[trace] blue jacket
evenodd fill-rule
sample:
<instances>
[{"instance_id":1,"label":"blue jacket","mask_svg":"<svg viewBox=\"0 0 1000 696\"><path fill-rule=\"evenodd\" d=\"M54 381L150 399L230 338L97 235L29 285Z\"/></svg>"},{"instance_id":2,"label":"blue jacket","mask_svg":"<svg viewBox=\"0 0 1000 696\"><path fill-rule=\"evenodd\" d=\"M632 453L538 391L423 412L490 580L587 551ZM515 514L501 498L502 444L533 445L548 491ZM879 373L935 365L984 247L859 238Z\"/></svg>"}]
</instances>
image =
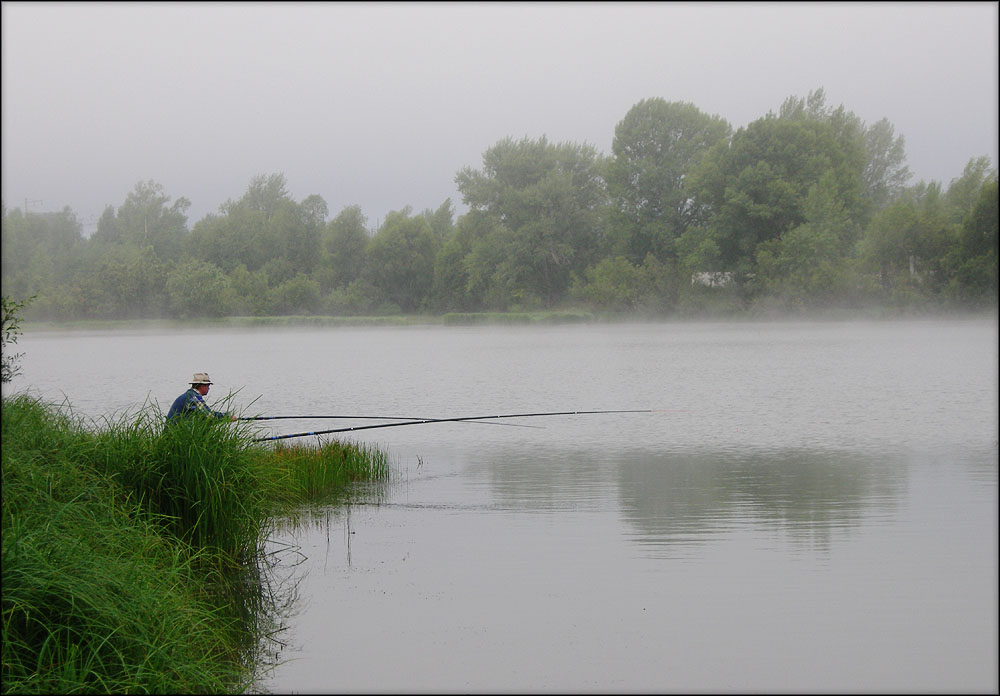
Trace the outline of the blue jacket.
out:
<instances>
[{"instance_id":1,"label":"blue jacket","mask_svg":"<svg viewBox=\"0 0 1000 696\"><path fill-rule=\"evenodd\" d=\"M227 417L225 413L211 410L205 402L202 396L193 387L176 398L170 408L166 418L168 423L178 416L193 413L200 413L218 418Z\"/></svg>"}]
</instances>

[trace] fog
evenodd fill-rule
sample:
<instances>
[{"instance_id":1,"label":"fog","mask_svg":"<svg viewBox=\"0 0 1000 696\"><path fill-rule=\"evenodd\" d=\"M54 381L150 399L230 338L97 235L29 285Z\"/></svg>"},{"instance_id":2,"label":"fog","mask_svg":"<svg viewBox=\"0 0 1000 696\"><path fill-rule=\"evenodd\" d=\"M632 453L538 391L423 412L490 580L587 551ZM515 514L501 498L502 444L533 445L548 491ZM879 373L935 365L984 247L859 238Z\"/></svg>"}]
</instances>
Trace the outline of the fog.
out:
<instances>
[{"instance_id":1,"label":"fog","mask_svg":"<svg viewBox=\"0 0 1000 696\"><path fill-rule=\"evenodd\" d=\"M464 166L480 167L483 152L506 136L586 143L609 155L616 125L638 101L652 97L688 102L739 127L780 108L785 98L824 88L829 106L843 105L869 124L886 117L905 138L913 180L948 182L959 175L969 158L985 155L997 163L998 3L528 3L2 3L2 194L4 207L40 212L71 206L90 235L105 205L120 206L138 181L156 180L171 199L188 198L188 226L242 195L255 175L282 173L295 200L317 193L327 201L331 217L348 205L359 205L374 226L390 210L436 208L450 197L458 213L464 211L453 177Z\"/></svg>"}]
</instances>

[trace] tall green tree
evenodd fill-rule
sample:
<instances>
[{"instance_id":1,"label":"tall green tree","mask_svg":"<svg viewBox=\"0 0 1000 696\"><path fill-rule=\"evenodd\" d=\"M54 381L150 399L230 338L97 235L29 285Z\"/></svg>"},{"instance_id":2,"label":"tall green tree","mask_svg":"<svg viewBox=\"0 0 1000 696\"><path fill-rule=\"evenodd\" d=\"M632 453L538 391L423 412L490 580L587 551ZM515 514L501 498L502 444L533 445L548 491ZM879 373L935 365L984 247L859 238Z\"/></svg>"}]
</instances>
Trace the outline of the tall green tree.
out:
<instances>
[{"instance_id":1,"label":"tall green tree","mask_svg":"<svg viewBox=\"0 0 1000 696\"><path fill-rule=\"evenodd\" d=\"M712 244L718 249L717 268L701 269L734 271L740 274L752 272L758 244L776 239L806 222L805 202L811 188L824 178L850 220L858 223L865 215L861 192L865 155L860 133L847 115L839 110L826 119L768 115L738 130L729 143L719 143L707 153L692 176L691 188L694 194L711 212L710 221L682 243L683 248L702 251Z\"/></svg>"},{"instance_id":2,"label":"tall green tree","mask_svg":"<svg viewBox=\"0 0 1000 696\"><path fill-rule=\"evenodd\" d=\"M105 249L93 264L82 270L75 277L74 292L75 296L74 311L87 318L118 319L159 318L166 315L166 298L165 285L170 266L158 258L150 245L141 249L130 246L113 246Z\"/></svg>"},{"instance_id":3,"label":"tall green tree","mask_svg":"<svg viewBox=\"0 0 1000 696\"><path fill-rule=\"evenodd\" d=\"M982 189L985 184L997 181L997 171L992 166L990 158L985 156L981 156L970 159L965 166L961 175L950 182L945 197L949 219L956 223L961 224L974 207L978 204Z\"/></svg>"},{"instance_id":4,"label":"tall green tree","mask_svg":"<svg viewBox=\"0 0 1000 696\"><path fill-rule=\"evenodd\" d=\"M876 273L885 299L903 300L909 302L916 298L925 297L939 290L947 280L944 258L954 239L954 226L948 221L948 213L940 185L935 182L928 184L922 182L908 190L889 206L875 215L858 246L859 260L865 270Z\"/></svg>"},{"instance_id":5,"label":"tall green tree","mask_svg":"<svg viewBox=\"0 0 1000 696\"><path fill-rule=\"evenodd\" d=\"M272 312L285 315L289 314L306 315L314 314L318 311L321 299L319 283L305 274L300 272L269 291L270 299L269 305Z\"/></svg>"},{"instance_id":6,"label":"tall green tree","mask_svg":"<svg viewBox=\"0 0 1000 696\"><path fill-rule=\"evenodd\" d=\"M328 285L332 288L344 288L359 277L364 266L366 249L370 240L367 228L367 219L357 204L343 208L339 214L325 226L323 241L328 265L332 272L332 280Z\"/></svg>"},{"instance_id":7,"label":"tall green tree","mask_svg":"<svg viewBox=\"0 0 1000 696\"><path fill-rule=\"evenodd\" d=\"M865 147L867 158L863 176L864 191L874 210L881 210L899 196L904 189L912 175L906 163L905 140L903 135L896 136L894 127L885 117L864 128Z\"/></svg>"},{"instance_id":8,"label":"tall green tree","mask_svg":"<svg viewBox=\"0 0 1000 696\"><path fill-rule=\"evenodd\" d=\"M597 258L606 244L604 229L608 199L602 172L603 160L591 146L568 143L552 145L544 136L540 139L502 140L483 154L483 169L462 168L456 177L456 184L470 210L484 214L491 222L480 225L486 235L473 241L471 255L477 255L477 245L501 246L506 266L498 282L506 285L508 293L526 303L537 302L550 307L564 296L574 272L580 273Z\"/></svg>"},{"instance_id":9,"label":"tall green tree","mask_svg":"<svg viewBox=\"0 0 1000 696\"><path fill-rule=\"evenodd\" d=\"M460 268L452 268L452 282L455 287L459 278L464 278L465 292L465 304L460 300L452 304L455 309L484 309L503 312L513 306L529 306L538 302L537 294L528 280L522 276L523 270L531 267L523 262L518 239L513 231L496 216L484 210L472 210L460 220L457 239L464 254Z\"/></svg>"},{"instance_id":10,"label":"tall green tree","mask_svg":"<svg viewBox=\"0 0 1000 696\"><path fill-rule=\"evenodd\" d=\"M952 292L958 299L976 304L996 304L998 289L998 231L1000 227L998 220L998 185L995 176L981 186L978 198L965 218L957 234L957 242L949 260L953 269Z\"/></svg>"},{"instance_id":11,"label":"tall green tree","mask_svg":"<svg viewBox=\"0 0 1000 696\"><path fill-rule=\"evenodd\" d=\"M56 213L30 213L26 215L19 209L5 211L0 229L2 251L0 258L4 288L10 295L19 297L38 296L39 300L26 309L29 314L45 310L50 292L56 287L67 284L83 262L85 241L82 236L82 227L72 210L67 207Z\"/></svg>"},{"instance_id":12,"label":"tall green tree","mask_svg":"<svg viewBox=\"0 0 1000 696\"><path fill-rule=\"evenodd\" d=\"M223 304L227 307L236 315L265 315L270 313L272 309L270 305L268 275L262 268L252 273L241 263L228 274L228 290Z\"/></svg>"},{"instance_id":13,"label":"tall green tree","mask_svg":"<svg viewBox=\"0 0 1000 696\"><path fill-rule=\"evenodd\" d=\"M217 317L224 316L228 309L225 302L228 280L224 273L214 264L198 260L191 260L179 265L170 272L166 280L166 289L168 294L170 314L175 318L184 319L200 317Z\"/></svg>"},{"instance_id":14,"label":"tall green tree","mask_svg":"<svg viewBox=\"0 0 1000 696\"><path fill-rule=\"evenodd\" d=\"M822 306L832 303L843 303L850 292L850 270L844 259L852 252L852 245L859 235L859 226L846 211L843 203L835 196L836 186L832 170L828 171L810 189L804 203L805 222L779 237L763 242L757 246L757 276L767 294L776 298L788 309Z\"/></svg>"},{"instance_id":15,"label":"tall green tree","mask_svg":"<svg viewBox=\"0 0 1000 696\"><path fill-rule=\"evenodd\" d=\"M95 243L126 244L137 248L150 247L161 261L176 261L180 257L182 240L187 233L187 212L191 202L182 196L171 204L171 198L164 193L163 186L155 181L139 181L116 212L107 207L98 222L98 227L92 238Z\"/></svg>"},{"instance_id":16,"label":"tall green tree","mask_svg":"<svg viewBox=\"0 0 1000 696\"><path fill-rule=\"evenodd\" d=\"M689 226L703 223L704 206L698 206L687 186L687 176L709 148L729 137L732 128L722 117L706 115L692 104L655 98L641 101L631 108L622 121L617 124L612 145L613 156L608 165L607 182L613 210L610 234L615 238L615 249L634 263L641 263L649 252L661 260L677 257L673 241L684 234Z\"/></svg>"},{"instance_id":17,"label":"tall green tree","mask_svg":"<svg viewBox=\"0 0 1000 696\"><path fill-rule=\"evenodd\" d=\"M288 194L284 174L254 176L242 198L227 201L220 206L219 214L208 216L195 225L187 244L189 255L215 265L227 273L242 263L249 271L256 271L273 259L282 258L305 270L310 270L319 254L320 217L315 204L306 212Z\"/></svg>"},{"instance_id":18,"label":"tall green tree","mask_svg":"<svg viewBox=\"0 0 1000 696\"><path fill-rule=\"evenodd\" d=\"M396 305L404 312L412 312L422 307L428 297L433 280L434 259L441 242L436 238L426 217L421 215L411 216L411 210L408 206L401 211L393 211L388 214L381 228L368 246L365 278L384 292L387 299Z\"/></svg>"},{"instance_id":19,"label":"tall green tree","mask_svg":"<svg viewBox=\"0 0 1000 696\"><path fill-rule=\"evenodd\" d=\"M284 231L285 237L285 254L300 272L308 274L314 271L318 264L322 251L322 238L328 212L328 207L324 199L316 194L310 194L300 204L286 207L289 217Z\"/></svg>"},{"instance_id":20,"label":"tall green tree","mask_svg":"<svg viewBox=\"0 0 1000 696\"><path fill-rule=\"evenodd\" d=\"M868 214L882 209L902 192L911 176L906 160L905 139L902 135L896 136L894 126L885 117L872 124L865 124L858 116L841 105L834 109L827 105L825 89L819 88L812 91L805 97L790 97L783 103L779 113L781 118L793 120L813 120L829 124L845 152L858 152L858 143L863 144L864 160L861 191Z\"/></svg>"},{"instance_id":21,"label":"tall green tree","mask_svg":"<svg viewBox=\"0 0 1000 696\"><path fill-rule=\"evenodd\" d=\"M454 211L451 199L449 197L435 210L426 209L422 214L427 218L431 228L435 235L442 241L448 238L454 231Z\"/></svg>"}]
</instances>

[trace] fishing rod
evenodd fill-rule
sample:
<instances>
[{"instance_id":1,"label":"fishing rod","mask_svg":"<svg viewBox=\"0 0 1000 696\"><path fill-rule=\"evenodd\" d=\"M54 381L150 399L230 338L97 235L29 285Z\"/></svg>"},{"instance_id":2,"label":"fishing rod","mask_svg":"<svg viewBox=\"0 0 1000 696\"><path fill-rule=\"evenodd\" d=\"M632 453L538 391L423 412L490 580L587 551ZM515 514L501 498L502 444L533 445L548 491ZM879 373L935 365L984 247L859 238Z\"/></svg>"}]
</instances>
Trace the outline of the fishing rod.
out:
<instances>
[{"instance_id":1,"label":"fishing rod","mask_svg":"<svg viewBox=\"0 0 1000 696\"><path fill-rule=\"evenodd\" d=\"M415 421L436 420L427 418L410 416L406 417L390 416L350 415L278 415L274 416L263 416L239 417L238 420L247 420L251 421L292 419L296 420L315 419L355 419L392 420Z\"/></svg>"},{"instance_id":2,"label":"fishing rod","mask_svg":"<svg viewBox=\"0 0 1000 696\"><path fill-rule=\"evenodd\" d=\"M440 419L410 416L406 417L390 416L350 415L276 415L274 416L262 416L238 417L237 420L251 421L276 420L337 419L362 420L390 420L424 422L434 422ZM498 423L482 423L477 421L477 424L500 425L504 426L536 428L541 427L522 424Z\"/></svg>"},{"instance_id":3,"label":"fishing rod","mask_svg":"<svg viewBox=\"0 0 1000 696\"><path fill-rule=\"evenodd\" d=\"M254 439L255 442L270 441L299 437L365 430L370 429L431 423L475 421L495 419L568 415L604 414L621 413L653 413L653 409L642 409L640 410L617 410L575 411L507 414L464 417L408 420L408 421L348 427L288 434Z\"/></svg>"}]
</instances>

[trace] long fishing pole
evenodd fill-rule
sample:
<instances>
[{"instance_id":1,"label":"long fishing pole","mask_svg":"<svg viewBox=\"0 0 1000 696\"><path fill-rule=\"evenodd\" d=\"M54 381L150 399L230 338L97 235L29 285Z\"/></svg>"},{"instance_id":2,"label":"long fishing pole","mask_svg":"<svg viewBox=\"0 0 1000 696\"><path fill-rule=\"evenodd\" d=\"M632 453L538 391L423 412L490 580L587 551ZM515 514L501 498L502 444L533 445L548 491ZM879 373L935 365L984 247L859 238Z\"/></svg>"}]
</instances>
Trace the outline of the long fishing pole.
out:
<instances>
[{"instance_id":1,"label":"long fishing pole","mask_svg":"<svg viewBox=\"0 0 1000 696\"><path fill-rule=\"evenodd\" d=\"M288 434L255 439L256 442L269 441L299 437L365 430L370 429L430 423L474 421L493 419L530 417L549 416L599 414L626 413L653 413L653 409L642 409L640 410L608 410L586 411L574 411L491 415L464 417L425 419L420 419L401 422L388 423L322 430Z\"/></svg>"},{"instance_id":2,"label":"long fishing pole","mask_svg":"<svg viewBox=\"0 0 1000 696\"><path fill-rule=\"evenodd\" d=\"M237 420L251 421L276 420L337 419L362 420L386 420L407 421L434 422L440 419L411 416L406 417L392 416L348 415L276 415L272 416L262 416L238 417ZM522 424L498 423L484 423L491 425L500 425L504 426L536 428L541 426L533 426Z\"/></svg>"},{"instance_id":3,"label":"long fishing pole","mask_svg":"<svg viewBox=\"0 0 1000 696\"><path fill-rule=\"evenodd\" d=\"M263 416L241 417L237 420L249 420L253 421L264 420L275 420L292 419L296 420L315 419L350 419L397 420L412 421L435 420L422 417L407 416L409 417L387 416L357 415L278 415L274 416Z\"/></svg>"}]
</instances>

